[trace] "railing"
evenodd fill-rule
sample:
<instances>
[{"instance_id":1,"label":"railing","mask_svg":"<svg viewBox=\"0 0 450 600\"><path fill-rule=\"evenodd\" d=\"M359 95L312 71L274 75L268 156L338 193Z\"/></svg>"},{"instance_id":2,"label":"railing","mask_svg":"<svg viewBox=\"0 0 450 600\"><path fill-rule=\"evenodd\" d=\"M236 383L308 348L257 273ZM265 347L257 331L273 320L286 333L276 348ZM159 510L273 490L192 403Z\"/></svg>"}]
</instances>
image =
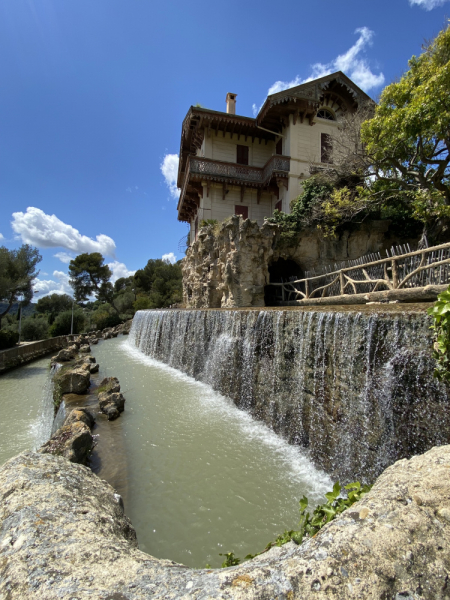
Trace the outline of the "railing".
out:
<instances>
[{"instance_id":1,"label":"railing","mask_svg":"<svg viewBox=\"0 0 450 600\"><path fill-rule=\"evenodd\" d=\"M412 252L406 252L404 247L391 248L391 256L387 250L387 258L381 258L381 254L361 258L356 261L351 261L348 266L333 270L332 267L325 268L325 273L285 282L268 284L277 287L282 294L277 294L279 300L283 302L295 300L306 300L314 298L326 298L347 295L372 293L378 291L397 290L411 288L420 288L430 285L437 285L450 284L450 243Z\"/></svg>"},{"instance_id":2,"label":"railing","mask_svg":"<svg viewBox=\"0 0 450 600\"><path fill-rule=\"evenodd\" d=\"M245 183L250 183L264 185L268 185L272 177L278 173L286 175L290 169L290 157L275 155L270 157L265 166L263 168L233 163L198 157L189 157L189 165L186 172L185 181L186 183L190 174L195 175L205 176L209 178L220 180L233 180Z\"/></svg>"}]
</instances>

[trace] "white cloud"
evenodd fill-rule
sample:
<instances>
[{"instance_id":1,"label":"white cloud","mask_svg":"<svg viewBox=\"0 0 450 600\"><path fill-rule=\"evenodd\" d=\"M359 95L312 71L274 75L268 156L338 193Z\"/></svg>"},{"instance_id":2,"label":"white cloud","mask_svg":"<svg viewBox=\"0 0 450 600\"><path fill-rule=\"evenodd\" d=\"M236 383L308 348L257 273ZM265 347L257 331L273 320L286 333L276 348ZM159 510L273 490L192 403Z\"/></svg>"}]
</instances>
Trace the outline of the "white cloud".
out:
<instances>
[{"instance_id":1,"label":"white cloud","mask_svg":"<svg viewBox=\"0 0 450 600\"><path fill-rule=\"evenodd\" d=\"M311 66L311 75L305 79L297 76L289 82L281 81L277 81L267 90L269 95L288 89L340 70L346 74L360 87L366 92L373 88L383 85L385 80L383 73L378 74L373 73L369 65L365 59L360 56L366 47L372 44L374 32L366 27L356 29L355 33L359 34L359 38L351 48L345 53L337 57L328 63L316 63ZM255 103L252 108L255 117L260 109ZM409 0L419 2L434 2L442 0Z\"/></svg>"},{"instance_id":2,"label":"white cloud","mask_svg":"<svg viewBox=\"0 0 450 600\"><path fill-rule=\"evenodd\" d=\"M115 283L119 278L133 276L136 271L132 271L128 270L125 264L117 261L108 264L108 266L112 272L111 283Z\"/></svg>"},{"instance_id":3,"label":"white cloud","mask_svg":"<svg viewBox=\"0 0 450 600\"><path fill-rule=\"evenodd\" d=\"M176 262L176 255L172 252L165 254L162 255L162 260L170 263L173 264Z\"/></svg>"},{"instance_id":4,"label":"white cloud","mask_svg":"<svg viewBox=\"0 0 450 600\"><path fill-rule=\"evenodd\" d=\"M67 294L71 296L73 295L73 290L69 283L69 275L63 272L55 270L52 275L56 279L46 280L36 279L34 283L33 287L36 292L39 292L35 300L54 293L59 294Z\"/></svg>"},{"instance_id":5,"label":"white cloud","mask_svg":"<svg viewBox=\"0 0 450 600\"><path fill-rule=\"evenodd\" d=\"M179 199L180 190L176 187L177 180L179 160L178 154L166 154L160 166L161 171L163 175L167 186L168 186L171 196L175 199Z\"/></svg>"},{"instance_id":6,"label":"white cloud","mask_svg":"<svg viewBox=\"0 0 450 600\"><path fill-rule=\"evenodd\" d=\"M101 234L96 236L96 240L80 234L78 230L71 226L63 222L54 215L48 215L38 208L32 207L28 207L26 213L20 212L13 213L13 220L11 223L13 230L21 237L23 242L42 248L59 247L65 248L77 254L84 253L100 252L103 255L114 257L116 245L113 239L108 236Z\"/></svg>"},{"instance_id":7,"label":"white cloud","mask_svg":"<svg viewBox=\"0 0 450 600\"><path fill-rule=\"evenodd\" d=\"M449 0L409 0L409 4L412 6L416 5L421 7L428 11L429 11L437 7L441 6Z\"/></svg>"},{"instance_id":8,"label":"white cloud","mask_svg":"<svg viewBox=\"0 0 450 600\"><path fill-rule=\"evenodd\" d=\"M0 241L3 240L4 240L4 236L0 233Z\"/></svg>"},{"instance_id":9,"label":"white cloud","mask_svg":"<svg viewBox=\"0 0 450 600\"><path fill-rule=\"evenodd\" d=\"M65 264L69 264L72 259L73 261L74 256L69 254L65 252L59 252L54 255L53 256L58 259Z\"/></svg>"}]
</instances>

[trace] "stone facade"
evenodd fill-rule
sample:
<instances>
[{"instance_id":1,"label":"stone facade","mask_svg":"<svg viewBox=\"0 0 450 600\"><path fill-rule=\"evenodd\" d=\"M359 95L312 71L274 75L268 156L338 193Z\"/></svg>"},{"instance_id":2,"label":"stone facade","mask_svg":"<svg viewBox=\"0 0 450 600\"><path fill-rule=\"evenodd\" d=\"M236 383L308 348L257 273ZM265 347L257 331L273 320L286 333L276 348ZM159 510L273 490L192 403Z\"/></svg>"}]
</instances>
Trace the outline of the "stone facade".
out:
<instances>
[{"instance_id":1,"label":"stone facade","mask_svg":"<svg viewBox=\"0 0 450 600\"><path fill-rule=\"evenodd\" d=\"M325 239L320 231L312 229L302 232L296 244L288 246L279 243L280 237L278 226L265 222L260 228L256 222L234 216L217 225L211 225L200 230L197 240L190 247L183 262L183 295L185 308L265 307L264 288L270 281L269 268L280 259L290 259L298 265L299 273L329 265L335 262L358 258L368 253L383 252L393 245L412 240L404 240L392 235L389 230L389 221L372 221L342 231L337 238Z\"/></svg>"}]
</instances>

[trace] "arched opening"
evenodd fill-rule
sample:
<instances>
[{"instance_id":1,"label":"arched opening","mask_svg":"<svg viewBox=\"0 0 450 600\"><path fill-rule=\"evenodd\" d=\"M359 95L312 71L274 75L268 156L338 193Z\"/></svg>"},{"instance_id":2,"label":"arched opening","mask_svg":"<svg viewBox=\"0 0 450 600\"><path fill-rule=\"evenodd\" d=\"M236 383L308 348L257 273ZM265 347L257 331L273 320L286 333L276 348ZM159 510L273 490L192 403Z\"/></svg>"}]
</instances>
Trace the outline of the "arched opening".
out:
<instances>
[{"instance_id":1,"label":"arched opening","mask_svg":"<svg viewBox=\"0 0 450 600\"><path fill-rule=\"evenodd\" d=\"M298 264L293 260L280 258L269 266L269 283L281 283L296 280L302 278L303 274L302 270ZM281 305L287 301L295 299L295 294L284 294L284 298L283 296L282 288L277 286L265 285L265 306L274 306Z\"/></svg>"}]
</instances>

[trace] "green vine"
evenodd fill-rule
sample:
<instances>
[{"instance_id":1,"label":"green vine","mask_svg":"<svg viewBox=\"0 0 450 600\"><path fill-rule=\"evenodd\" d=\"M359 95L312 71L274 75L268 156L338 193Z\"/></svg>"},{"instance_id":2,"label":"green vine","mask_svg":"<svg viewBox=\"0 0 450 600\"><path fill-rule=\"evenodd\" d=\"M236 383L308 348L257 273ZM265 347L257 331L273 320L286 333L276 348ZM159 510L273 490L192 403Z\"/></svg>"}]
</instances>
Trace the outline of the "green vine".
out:
<instances>
[{"instance_id":1,"label":"green vine","mask_svg":"<svg viewBox=\"0 0 450 600\"><path fill-rule=\"evenodd\" d=\"M437 300L433 306L427 311L434 321L430 328L434 330L435 334L435 340L433 348L433 356L437 362L434 371L434 376L440 381L450 382L450 286L446 291L438 295Z\"/></svg>"},{"instance_id":2,"label":"green vine","mask_svg":"<svg viewBox=\"0 0 450 600\"><path fill-rule=\"evenodd\" d=\"M314 537L320 530L325 525L331 521L356 502L363 498L364 495L369 492L372 486L368 485L361 486L360 482L354 482L343 487L347 492L347 497L340 497L342 488L339 482L335 482L332 491L325 494L327 502L319 505L314 509L312 515L306 511L309 502L305 495L299 502L300 508L300 515L299 528L296 530L285 531L281 534L273 541L269 542L263 551L253 555L249 553L243 560L249 560L267 551L274 546L281 546L291 541L301 545L304 539ZM222 564L222 568L238 565L242 560L235 556L233 552L219 555L226 557Z\"/></svg>"}]
</instances>

